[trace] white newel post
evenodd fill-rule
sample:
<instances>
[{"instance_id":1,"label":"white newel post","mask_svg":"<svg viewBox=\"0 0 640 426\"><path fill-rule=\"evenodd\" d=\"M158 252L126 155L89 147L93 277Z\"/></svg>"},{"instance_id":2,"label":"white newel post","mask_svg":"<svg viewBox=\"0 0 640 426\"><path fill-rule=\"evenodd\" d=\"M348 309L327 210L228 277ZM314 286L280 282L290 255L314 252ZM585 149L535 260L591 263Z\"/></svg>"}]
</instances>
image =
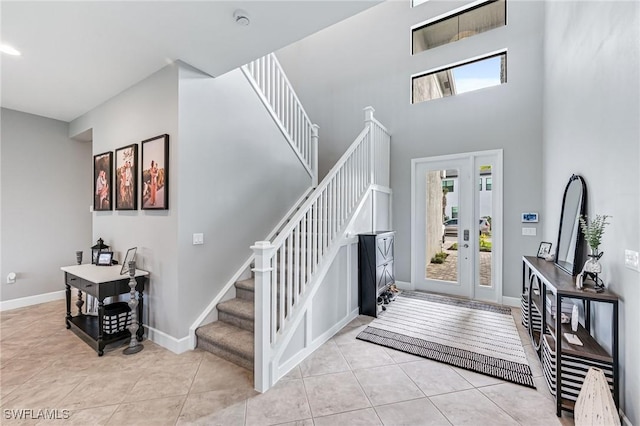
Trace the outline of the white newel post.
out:
<instances>
[{"instance_id":1,"label":"white newel post","mask_svg":"<svg viewBox=\"0 0 640 426\"><path fill-rule=\"evenodd\" d=\"M375 146L373 126L373 113L375 110L372 106L368 106L364 108L365 116L365 125L369 129L370 169L370 184L375 184L375 166L376 162L375 153Z\"/></svg>"},{"instance_id":2,"label":"white newel post","mask_svg":"<svg viewBox=\"0 0 640 426\"><path fill-rule=\"evenodd\" d=\"M317 188L318 182L318 134L319 126L316 124L312 124L311 128L312 158L313 158L312 163L312 171L313 175L312 180L312 186Z\"/></svg>"},{"instance_id":3,"label":"white newel post","mask_svg":"<svg viewBox=\"0 0 640 426\"><path fill-rule=\"evenodd\" d=\"M270 303L271 297L271 275L272 267L271 262L274 252L274 248L269 241L258 241L250 248L254 251L255 259L255 266L253 270L255 283L255 293L254 352L254 385L256 390L260 392L264 392L270 388L272 381L270 364L271 360L271 340L270 336L271 318L272 315Z\"/></svg>"}]
</instances>

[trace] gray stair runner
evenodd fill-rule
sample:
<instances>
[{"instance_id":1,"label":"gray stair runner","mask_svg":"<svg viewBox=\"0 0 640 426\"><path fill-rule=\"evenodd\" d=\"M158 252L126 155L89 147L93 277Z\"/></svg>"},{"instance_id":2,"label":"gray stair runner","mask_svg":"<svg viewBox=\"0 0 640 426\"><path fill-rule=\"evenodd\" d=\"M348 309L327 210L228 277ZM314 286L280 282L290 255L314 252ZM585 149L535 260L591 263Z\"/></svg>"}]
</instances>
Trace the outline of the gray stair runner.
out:
<instances>
[{"instance_id":1,"label":"gray stair runner","mask_svg":"<svg viewBox=\"0 0 640 426\"><path fill-rule=\"evenodd\" d=\"M254 278L236 282L236 298L217 304L219 321L197 328L196 333L198 340L197 346L236 364L253 371L254 347Z\"/></svg>"}]
</instances>

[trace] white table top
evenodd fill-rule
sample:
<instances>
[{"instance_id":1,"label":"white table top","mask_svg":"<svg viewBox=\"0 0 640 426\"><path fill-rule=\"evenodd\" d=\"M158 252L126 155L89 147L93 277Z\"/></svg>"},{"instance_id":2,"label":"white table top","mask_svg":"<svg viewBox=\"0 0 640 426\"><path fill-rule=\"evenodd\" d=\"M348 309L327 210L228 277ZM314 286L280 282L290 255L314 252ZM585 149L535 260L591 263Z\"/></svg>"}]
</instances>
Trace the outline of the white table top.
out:
<instances>
[{"instance_id":1,"label":"white table top","mask_svg":"<svg viewBox=\"0 0 640 426\"><path fill-rule=\"evenodd\" d=\"M69 273L86 280L97 284L105 282L115 281L129 278L129 274L121 275L120 273L123 265L99 266L92 264L84 264L82 265L74 265L61 267L61 270ZM150 272L137 269L136 269L135 277L148 276Z\"/></svg>"}]
</instances>

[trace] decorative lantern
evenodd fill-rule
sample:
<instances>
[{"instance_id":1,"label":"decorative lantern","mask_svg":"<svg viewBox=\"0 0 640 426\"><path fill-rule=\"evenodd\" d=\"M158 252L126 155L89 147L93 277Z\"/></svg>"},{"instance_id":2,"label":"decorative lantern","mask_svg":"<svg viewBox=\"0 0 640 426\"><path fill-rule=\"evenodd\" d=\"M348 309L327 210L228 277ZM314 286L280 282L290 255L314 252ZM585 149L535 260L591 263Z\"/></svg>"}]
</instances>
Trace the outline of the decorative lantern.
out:
<instances>
[{"instance_id":1,"label":"decorative lantern","mask_svg":"<svg viewBox=\"0 0 640 426\"><path fill-rule=\"evenodd\" d=\"M104 242L102 238L97 239L97 244L91 247L92 255L92 264L97 264L98 256L99 258L99 253L103 251L109 251L110 246L104 244Z\"/></svg>"}]
</instances>

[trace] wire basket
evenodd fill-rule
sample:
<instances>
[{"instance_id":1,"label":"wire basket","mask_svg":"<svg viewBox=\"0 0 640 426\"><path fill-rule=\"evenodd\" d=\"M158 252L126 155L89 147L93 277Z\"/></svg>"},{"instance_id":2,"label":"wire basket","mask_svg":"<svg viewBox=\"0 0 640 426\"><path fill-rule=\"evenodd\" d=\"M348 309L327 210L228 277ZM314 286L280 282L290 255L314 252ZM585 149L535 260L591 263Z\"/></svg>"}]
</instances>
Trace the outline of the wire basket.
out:
<instances>
[{"instance_id":1,"label":"wire basket","mask_svg":"<svg viewBox=\"0 0 640 426\"><path fill-rule=\"evenodd\" d=\"M103 332L106 334L115 334L125 330L131 323L131 310L126 302L118 302L109 304L104 307L103 328Z\"/></svg>"}]
</instances>

